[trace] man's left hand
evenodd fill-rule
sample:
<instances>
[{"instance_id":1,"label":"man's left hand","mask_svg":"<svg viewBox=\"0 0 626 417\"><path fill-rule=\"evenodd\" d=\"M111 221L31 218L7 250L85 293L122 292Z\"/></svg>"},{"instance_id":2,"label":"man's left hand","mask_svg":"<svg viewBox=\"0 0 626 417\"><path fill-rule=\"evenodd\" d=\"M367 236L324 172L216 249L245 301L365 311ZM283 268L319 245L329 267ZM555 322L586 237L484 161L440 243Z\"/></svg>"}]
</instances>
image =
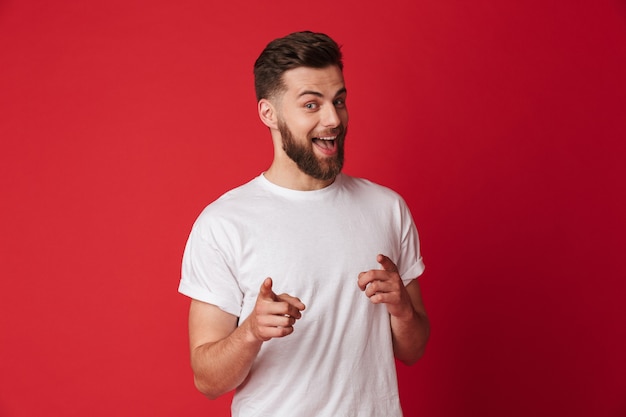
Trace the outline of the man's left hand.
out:
<instances>
[{"instance_id":1,"label":"man's left hand","mask_svg":"<svg viewBox=\"0 0 626 417\"><path fill-rule=\"evenodd\" d=\"M397 267L394 262L385 255L379 254L377 257L377 261L383 269L361 272L358 277L358 286L370 300L373 304L386 304L389 314L398 318L409 317L413 316L414 312L409 295L399 274Z\"/></svg>"}]
</instances>

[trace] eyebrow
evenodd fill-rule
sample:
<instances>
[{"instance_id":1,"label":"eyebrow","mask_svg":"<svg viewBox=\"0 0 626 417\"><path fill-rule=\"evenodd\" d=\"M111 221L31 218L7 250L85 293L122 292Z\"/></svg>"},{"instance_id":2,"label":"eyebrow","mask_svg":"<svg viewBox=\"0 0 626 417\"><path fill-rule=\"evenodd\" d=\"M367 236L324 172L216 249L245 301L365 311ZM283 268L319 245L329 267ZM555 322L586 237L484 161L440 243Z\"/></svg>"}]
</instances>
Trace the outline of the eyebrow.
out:
<instances>
[{"instance_id":1,"label":"eyebrow","mask_svg":"<svg viewBox=\"0 0 626 417\"><path fill-rule=\"evenodd\" d=\"M298 95L298 98L307 95L313 95L319 97L323 97L323 94L317 91L311 90L307 90L302 92ZM347 93L347 89L344 86L335 93L335 98L343 94Z\"/></svg>"}]
</instances>

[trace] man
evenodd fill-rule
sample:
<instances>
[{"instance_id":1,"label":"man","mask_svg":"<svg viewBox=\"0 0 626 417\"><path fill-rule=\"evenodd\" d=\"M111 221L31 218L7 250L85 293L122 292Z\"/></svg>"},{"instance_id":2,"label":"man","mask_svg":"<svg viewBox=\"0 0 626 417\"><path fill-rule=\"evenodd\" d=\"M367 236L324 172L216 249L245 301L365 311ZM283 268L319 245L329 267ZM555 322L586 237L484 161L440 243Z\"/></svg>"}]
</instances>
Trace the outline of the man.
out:
<instances>
[{"instance_id":1,"label":"man","mask_svg":"<svg viewBox=\"0 0 626 417\"><path fill-rule=\"evenodd\" d=\"M394 358L411 365L423 354L430 329L416 278L424 271L417 232L405 202L392 190L341 173L348 120L342 58L338 45L324 33L300 32L272 41L257 59L254 69L259 118L270 130L275 156L268 170L246 184L228 192L206 208L195 222L185 249L179 292L192 298L189 316L191 363L197 388L211 400L236 388L232 406L232 416L401 416Z\"/></svg>"}]
</instances>

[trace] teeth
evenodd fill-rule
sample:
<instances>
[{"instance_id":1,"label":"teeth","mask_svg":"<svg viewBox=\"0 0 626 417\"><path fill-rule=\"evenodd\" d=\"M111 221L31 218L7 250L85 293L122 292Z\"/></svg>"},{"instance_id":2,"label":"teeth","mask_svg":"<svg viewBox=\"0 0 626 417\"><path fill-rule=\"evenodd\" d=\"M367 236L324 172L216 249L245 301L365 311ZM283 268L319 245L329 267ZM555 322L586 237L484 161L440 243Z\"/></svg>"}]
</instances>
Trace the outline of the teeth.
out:
<instances>
[{"instance_id":1,"label":"teeth","mask_svg":"<svg viewBox=\"0 0 626 417\"><path fill-rule=\"evenodd\" d=\"M328 141L335 140L336 138L336 136L332 136L334 137L320 137L317 139Z\"/></svg>"}]
</instances>

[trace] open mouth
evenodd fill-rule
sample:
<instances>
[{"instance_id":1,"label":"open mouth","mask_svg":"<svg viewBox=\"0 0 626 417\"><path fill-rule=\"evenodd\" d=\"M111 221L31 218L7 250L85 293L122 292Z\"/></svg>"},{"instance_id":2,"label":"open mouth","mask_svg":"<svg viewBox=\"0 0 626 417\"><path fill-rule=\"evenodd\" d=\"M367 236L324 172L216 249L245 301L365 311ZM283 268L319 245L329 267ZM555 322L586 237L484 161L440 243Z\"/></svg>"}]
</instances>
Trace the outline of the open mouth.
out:
<instances>
[{"instance_id":1,"label":"open mouth","mask_svg":"<svg viewBox=\"0 0 626 417\"><path fill-rule=\"evenodd\" d=\"M314 138L312 139L313 143L324 150L331 152L333 152L336 148L336 142L337 136L328 136L326 137L320 137Z\"/></svg>"}]
</instances>

